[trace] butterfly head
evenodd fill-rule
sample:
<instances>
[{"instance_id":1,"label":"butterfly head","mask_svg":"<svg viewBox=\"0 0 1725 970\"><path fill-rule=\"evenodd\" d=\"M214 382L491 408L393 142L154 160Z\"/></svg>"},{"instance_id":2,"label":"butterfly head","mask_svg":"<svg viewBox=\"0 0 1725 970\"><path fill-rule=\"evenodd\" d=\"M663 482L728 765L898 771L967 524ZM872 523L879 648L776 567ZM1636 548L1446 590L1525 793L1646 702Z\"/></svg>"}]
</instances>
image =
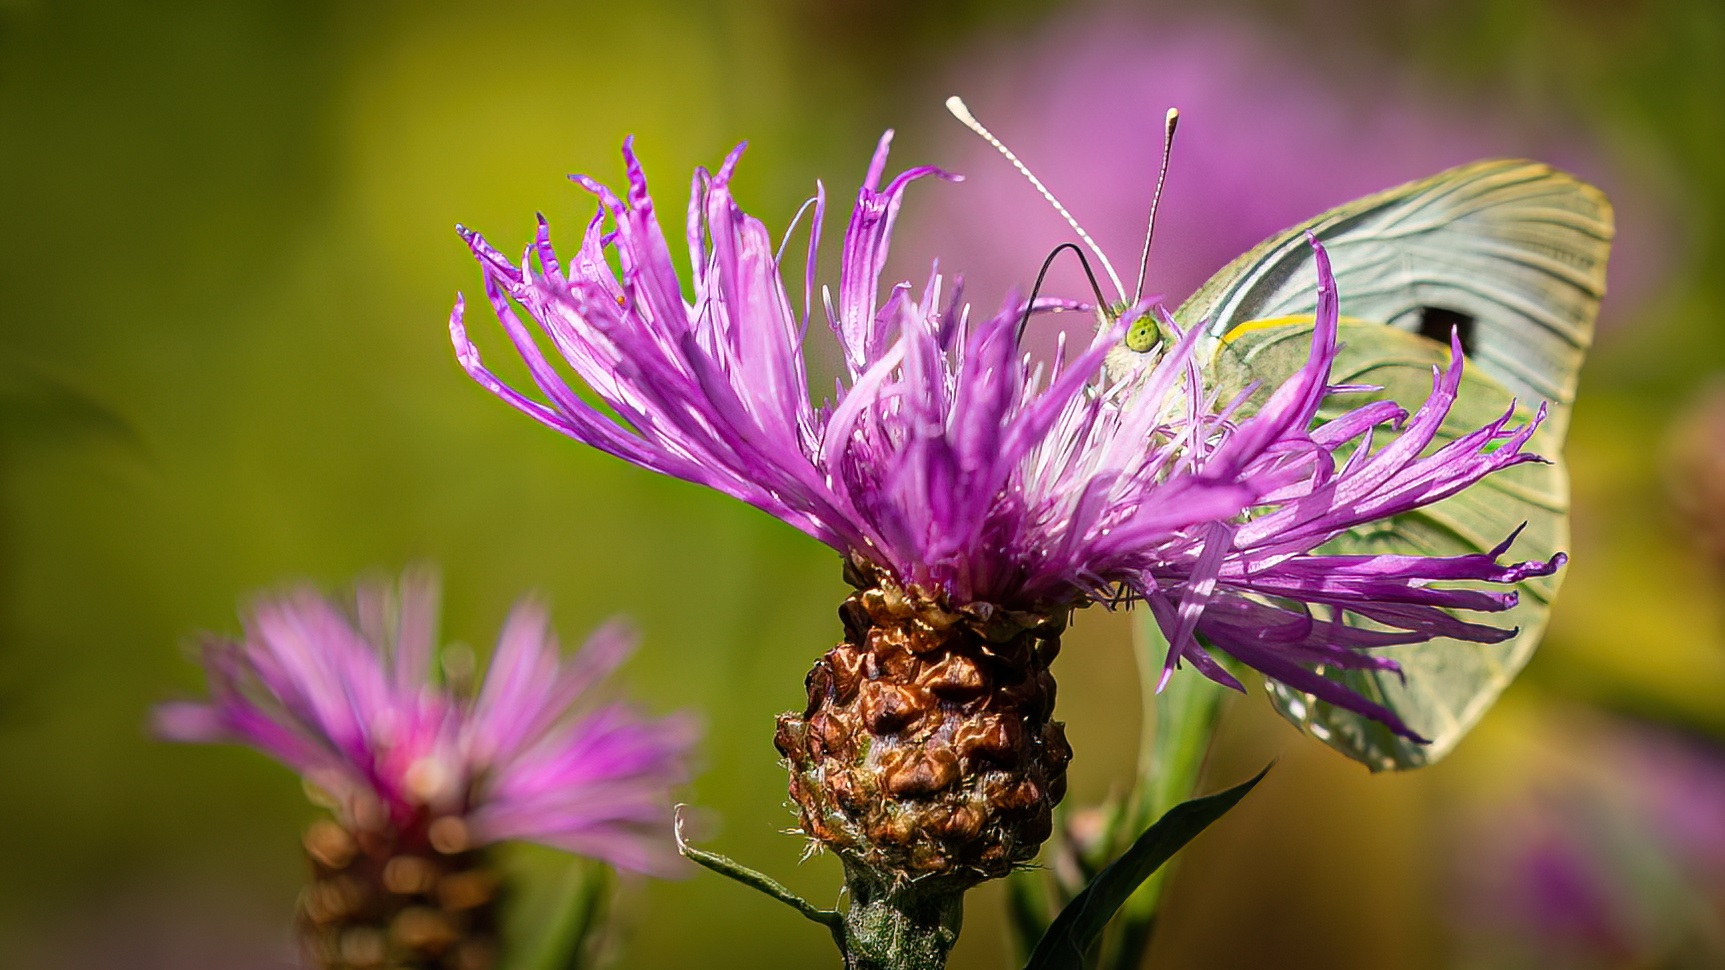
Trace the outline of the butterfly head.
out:
<instances>
[{"instance_id":1,"label":"butterfly head","mask_svg":"<svg viewBox=\"0 0 1725 970\"><path fill-rule=\"evenodd\" d=\"M1145 313L1132 323L1125 336L1124 343L1126 349L1137 354L1143 354L1152 352L1171 340L1173 336L1169 328L1155 313ZM1128 309L1123 305L1114 306L1108 315L1109 319L1117 319Z\"/></svg>"},{"instance_id":2,"label":"butterfly head","mask_svg":"<svg viewBox=\"0 0 1725 970\"><path fill-rule=\"evenodd\" d=\"M1163 313L1147 309L1130 323L1122 340L1109 351L1105 359L1105 371L1111 380L1123 380L1151 365L1167 351L1179 342L1179 337ZM1132 309L1126 303L1116 303L1098 309L1098 326L1104 328L1111 328Z\"/></svg>"}]
</instances>

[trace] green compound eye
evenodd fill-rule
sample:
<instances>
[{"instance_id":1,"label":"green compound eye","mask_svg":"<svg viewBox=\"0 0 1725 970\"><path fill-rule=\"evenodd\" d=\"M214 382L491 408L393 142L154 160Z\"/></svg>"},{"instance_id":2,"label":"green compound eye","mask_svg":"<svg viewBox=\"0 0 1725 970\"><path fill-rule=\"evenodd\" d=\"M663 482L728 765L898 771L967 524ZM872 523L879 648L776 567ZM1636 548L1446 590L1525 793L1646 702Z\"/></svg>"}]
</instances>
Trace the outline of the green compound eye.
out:
<instances>
[{"instance_id":1,"label":"green compound eye","mask_svg":"<svg viewBox=\"0 0 1725 970\"><path fill-rule=\"evenodd\" d=\"M1129 350L1139 353L1146 353L1156 348L1161 341L1161 333L1157 322L1153 317L1146 315L1133 323L1125 337L1125 345Z\"/></svg>"}]
</instances>

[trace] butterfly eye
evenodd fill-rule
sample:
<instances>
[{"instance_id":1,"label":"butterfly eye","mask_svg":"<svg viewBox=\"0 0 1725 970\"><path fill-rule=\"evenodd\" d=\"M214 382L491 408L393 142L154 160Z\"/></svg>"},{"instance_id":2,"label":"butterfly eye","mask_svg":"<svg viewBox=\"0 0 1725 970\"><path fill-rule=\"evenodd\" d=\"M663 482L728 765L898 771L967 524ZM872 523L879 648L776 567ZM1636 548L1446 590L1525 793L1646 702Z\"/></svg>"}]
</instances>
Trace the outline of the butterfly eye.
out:
<instances>
[{"instance_id":1,"label":"butterfly eye","mask_svg":"<svg viewBox=\"0 0 1725 970\"><path fill-rule=\"evenodd\" d=\"M1161 342L1160 330L1154 318L1146 315L1133 323L1125 337L1125 344L1129 350L1139 353L1146 353L1156 348Z\"/></svg>"}]
</instances>

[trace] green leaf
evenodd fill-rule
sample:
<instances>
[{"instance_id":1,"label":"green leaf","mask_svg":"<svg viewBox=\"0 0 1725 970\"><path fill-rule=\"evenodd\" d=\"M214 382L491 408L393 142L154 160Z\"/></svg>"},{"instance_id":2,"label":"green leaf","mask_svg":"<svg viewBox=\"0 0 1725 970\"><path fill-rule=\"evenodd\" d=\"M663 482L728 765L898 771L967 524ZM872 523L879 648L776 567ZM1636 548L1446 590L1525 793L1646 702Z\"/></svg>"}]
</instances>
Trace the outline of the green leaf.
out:
<instances>
[{"instance_id":1,"label":"green leaf","mask_svg":"<svg viewBox=\"0 0 1725 970\"><path fill-rule=\"evenodd\" d=\"M680 854L701 866L770 897L790 907L806 918L827 928L841 952L847 951L843 915L833 910L820 909L798 896L782 884L762 873L742 865L725 856L696 848L686 840L683 830L683 806L678 805L674 818L674 838Z\"/></svg>"},{"instance_id":2,"label":"green leaf","mask_svg":"<svg viewBox=\"0 0 1725 970\"><path fill-rule=\"evenodd\" d=\"M1113 915L1145 880L1209 825L1232 808L1268 773L1268 766L1255 777L1224 792L1189 801L1175 807L1142 834L1123 855L1104 869L1053 921L1026 965L1025 970L1083 970L1085 954L1094 946Z\"/></svg>"}]
</instances>

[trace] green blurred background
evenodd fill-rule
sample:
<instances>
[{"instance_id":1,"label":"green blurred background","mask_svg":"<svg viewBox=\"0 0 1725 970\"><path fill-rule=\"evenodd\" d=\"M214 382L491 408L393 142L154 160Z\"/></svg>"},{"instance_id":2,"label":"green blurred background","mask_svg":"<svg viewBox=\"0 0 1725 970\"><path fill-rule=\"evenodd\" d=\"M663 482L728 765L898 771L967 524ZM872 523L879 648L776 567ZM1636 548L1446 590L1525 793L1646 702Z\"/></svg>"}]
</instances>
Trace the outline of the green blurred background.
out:
<instances>
[{"instance_id":1,"label":"green blurred background","mask_svg":"<svg viewBox=\"0 0 1725 970\"><path fill-rule=\"evenodd\" d=\"M668 212L680 212L689 170L750 139L737 193L769 226L782 227L820 176L843 208L882 128L897 127L899 164L960 162L940 101L977 76L1000 75L1095 4L635 0L628 4L65 3L0 0L0 552L0 964L30 968L269 967L302 874L295 833L313 815L289 772L246 750L168 747L145 736L148 705L202 687L182 648L195 630L232 631L245 593L300 577L335 586L368 569L433 559L444 567L448 636L485 646L516 596L542 590L567 641L618 611L635 615L647 636L625 679L650 708L698 710L705 720L704 772L684 797L702 807L706 841L825 901L839 884L832 859L801 862L771 741L772 715L797 703L806 666L835 638L843 586L831 551L729 499L641 472L544 431L461 377L443 327L454 295L478 277L452 226L465 222L511 251L544 210L568 239L590 211L563 173L619 178L618 142L633 131ZM1280 758L1260 791L1187 853L1152 965L1453 966L1476 962L1454 920L1456 826L1552 764L1589 757L1578 724L1600 709L1673 723L1689 734L1725 734L1725 650L1718 569L1670 498L1685 447L1718 455L1725 431L1672 437L1725 359L1725 6L1713 0L1217 3L1110 8L1150 29L1216 18L1256 33L1345 90L1392 72L1457 108L1562 124L1646 203L1637 301L1619 312L1586 371L1569 449L1576 489L1574 559L1548 642L1502 705L1450 761L1419 775L1376 778L1277 722L1256 695L1233 702L1210 774L1212 788ZM623 966L833 966L826 934L761 898L707 876L626 888ZM1123 617L1085 613L1058 668L1076 756L1072 801L1090 803L1127 784L1138 724ZM975 892L954 967L1004 967L998 891Z\"/></svg>"}]
</instances>

